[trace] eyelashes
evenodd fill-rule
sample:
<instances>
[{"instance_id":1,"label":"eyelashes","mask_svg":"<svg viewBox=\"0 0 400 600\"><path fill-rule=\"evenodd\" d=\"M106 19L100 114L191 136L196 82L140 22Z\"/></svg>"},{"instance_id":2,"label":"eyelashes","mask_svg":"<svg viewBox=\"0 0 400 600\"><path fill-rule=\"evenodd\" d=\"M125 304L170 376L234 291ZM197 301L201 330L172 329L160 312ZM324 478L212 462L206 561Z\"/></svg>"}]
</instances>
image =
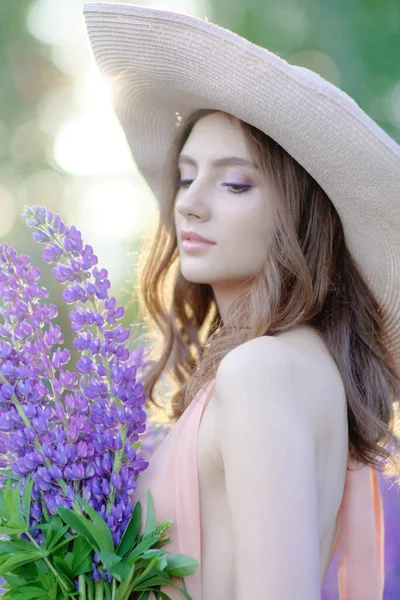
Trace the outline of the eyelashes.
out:
<instances>
[{"instance_id":1,"label":"eyelashes","mask_svg":"<svg viewBox=\"0 0 400 600\"><path fill-rule=\"evenodd\" d=\"M246 192L253 187L250 185L245 184L225 183L221 184L225 187L231 188L231 192L234 194L238 194ZM189 180L179 180L177 181L177 185L178 189L182 188L186 188L195 180L191 180L187 179Z\"/></svg>"}]
</instances>

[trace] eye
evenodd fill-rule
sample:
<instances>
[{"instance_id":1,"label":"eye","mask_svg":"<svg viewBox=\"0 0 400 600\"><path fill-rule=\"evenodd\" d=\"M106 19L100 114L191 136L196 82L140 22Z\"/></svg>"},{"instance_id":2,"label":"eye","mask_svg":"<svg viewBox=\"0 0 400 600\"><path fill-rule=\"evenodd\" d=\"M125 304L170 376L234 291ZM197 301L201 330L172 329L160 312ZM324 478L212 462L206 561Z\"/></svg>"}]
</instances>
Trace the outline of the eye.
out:
<instances>
[{"instance_id":1,"label":"eye","mask_svg":"<svg viewBox=\"0 0 400 600\"><path fill-rule=\"evenodd\" d=\"M249 185L240 184L228 183L221 184L225 187L231 188L232 193L237 194L243 193L249 190L253 186ZM178 188L185 188L189 186L194 180L178 180L177 184Z\"/></svg>"},{"instance_id":2,"label":"eye","mask_svg":"<svg viewBox=\"0 0 400 600\"><path fill-rule=\"evenodd\" d=\"M179 188L186 187L195 180L178 180L177 183L177 187Z\"/></svg>"},{"instance_id":3,"label":"eye","mask_svg":"<svg viewBox=\"0 0 400 600\"><path fill-rule=\"evenodd\" d=\"M241 184L228 183L224 183L223 186L226 187L232 188L232 193L237 194L243 193L249 190L253 186L249 185Z\"/></svg>"}]
</instances>

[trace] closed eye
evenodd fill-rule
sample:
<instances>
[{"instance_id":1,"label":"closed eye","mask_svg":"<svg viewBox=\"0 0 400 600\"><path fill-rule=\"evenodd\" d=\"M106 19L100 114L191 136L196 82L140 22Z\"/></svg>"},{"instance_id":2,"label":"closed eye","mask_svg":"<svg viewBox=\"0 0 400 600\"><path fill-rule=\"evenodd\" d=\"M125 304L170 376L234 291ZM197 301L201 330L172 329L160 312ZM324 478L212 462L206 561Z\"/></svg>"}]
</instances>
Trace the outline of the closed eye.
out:
<instances>
[{"instance_id":1,"label":"closed eye","mask_svg":"<svg viewBox=\"0 0 400 600\"><path fill-rule=\"evenodd\" d=\"M225 187L231 188L232 193L237 194L243 193L249 190L253 186L249 185L240 184L228 183L221 184ZM177 184L178 188L185 188L189 186L194 180L178 180Z\"/></svg>"}]
</instances>

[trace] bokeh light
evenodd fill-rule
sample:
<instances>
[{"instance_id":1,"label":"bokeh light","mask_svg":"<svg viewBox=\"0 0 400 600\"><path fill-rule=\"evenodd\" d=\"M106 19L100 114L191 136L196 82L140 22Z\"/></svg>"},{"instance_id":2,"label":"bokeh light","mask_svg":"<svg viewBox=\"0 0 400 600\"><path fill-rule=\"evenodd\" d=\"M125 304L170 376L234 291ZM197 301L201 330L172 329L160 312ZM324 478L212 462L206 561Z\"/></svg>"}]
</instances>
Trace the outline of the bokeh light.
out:
<instances>
[{"instance_id":1,"label":"bokeh light","mask_svg":"<svg viewBox=\"0 0 400 600\"><path fill-rule=\"evenodd\" d=\"M91 183L84 187L81 193L81 201L78 208L79 213L78 217L85 223L89 224L91 238L104 238L108 244L114 239L137 237L146 228L156 212L157 208L153 198L140 183L132 179L99 178L95 183Z\"/></svg>"},{"instance_id":2,"label":"bokeh light","mask_svg":"<svg viewBox=\"0 0 400 600\"><path fill-rule=\"evenodd\" d=\"M13 194L9 188L4 185L0 184L0 237L5 236L12 228L14 224L16 217L16 210L15 199Z\"/></svg>"},{"instance_id":3,"label":"bokeh light","mask_svg":"<svg viewBox=\"0 0 400 600\"><path fill-rule=\"evenodd\" d=\"M121 133L111 114L107 113L102 120L95 115L83 115L75 117L65 123L60 130L55 140L53 153L55 161L63 170L76 175L83 174L107 172L119 173L134 168L128 148L125 144Z\"/></svg>"},{"instance_id":4,"label":"bokeh light","mask_svg":"<svg viewBox=\"0 0 400 600\"><path fill-rule=\"evenodd\" d=\"M82 39L81 33L82 23L82 19L81 10L82 4L81 0L41 0L37 0L31 4L27 14L27 26L31 33L36 37L47 44L58 46L72 45Z\"/></svg>"}]
</instances>

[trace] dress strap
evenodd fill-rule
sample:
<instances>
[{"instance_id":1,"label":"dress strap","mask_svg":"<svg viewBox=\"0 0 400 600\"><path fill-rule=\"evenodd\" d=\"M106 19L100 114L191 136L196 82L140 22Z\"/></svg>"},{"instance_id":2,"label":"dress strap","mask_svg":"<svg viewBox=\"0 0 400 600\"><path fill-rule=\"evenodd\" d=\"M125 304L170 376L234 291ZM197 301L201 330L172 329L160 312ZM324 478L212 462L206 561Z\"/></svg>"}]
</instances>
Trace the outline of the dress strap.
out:
<instances>
[{"instance_id":1,"label":"dress strap","mask_svg":"<svg viewBox=\"0 0 400 600\"><path fill-rule=\"evenodd\" d=\"M192 596L193 600L201 599L201 523L200 500L199 478L197 456L197 441L199 427L202 415L213 390L213 380L209 380L199 390L176 424L171 433L175 434L171 441L170 455L173 459L173 465L164 475L168 481L165 485L166 489L172 486L174 495L175 520L176 528L171 531L171 537L175 536L173 542L175 552L186 554L199 561L199 568L195 573L185 578L188 593ZM168 594L174 600L176 595L168 588Z\"/></svg>"},{"instance_id":2,"label":"dress strap","mask_svg":"<svg viewBox=\"0 0 400 600\"><path fill-rule=\"evenodd\" d=\"M204 390L202 397L202 402L201 419L212 395L215 389L215 378L212 379L207 381L205 385L204 385L202 389Z\"/></svg>"},{"instance_id":3,"label":"dress strap","mask_svg":"<svg viewBox=\"0 0 400 600\"><path fill-rule=\"evenodd\" d=\"M355 470L347 470L342 503L339 511L338 532L337 542L334 551L338 548L338 583L340 600L382 600L384 588L384 517L383 504L376 470L367 465ZM356 463L349 457L348 466L354 469Z\"/></svg>"}]
</instances>

